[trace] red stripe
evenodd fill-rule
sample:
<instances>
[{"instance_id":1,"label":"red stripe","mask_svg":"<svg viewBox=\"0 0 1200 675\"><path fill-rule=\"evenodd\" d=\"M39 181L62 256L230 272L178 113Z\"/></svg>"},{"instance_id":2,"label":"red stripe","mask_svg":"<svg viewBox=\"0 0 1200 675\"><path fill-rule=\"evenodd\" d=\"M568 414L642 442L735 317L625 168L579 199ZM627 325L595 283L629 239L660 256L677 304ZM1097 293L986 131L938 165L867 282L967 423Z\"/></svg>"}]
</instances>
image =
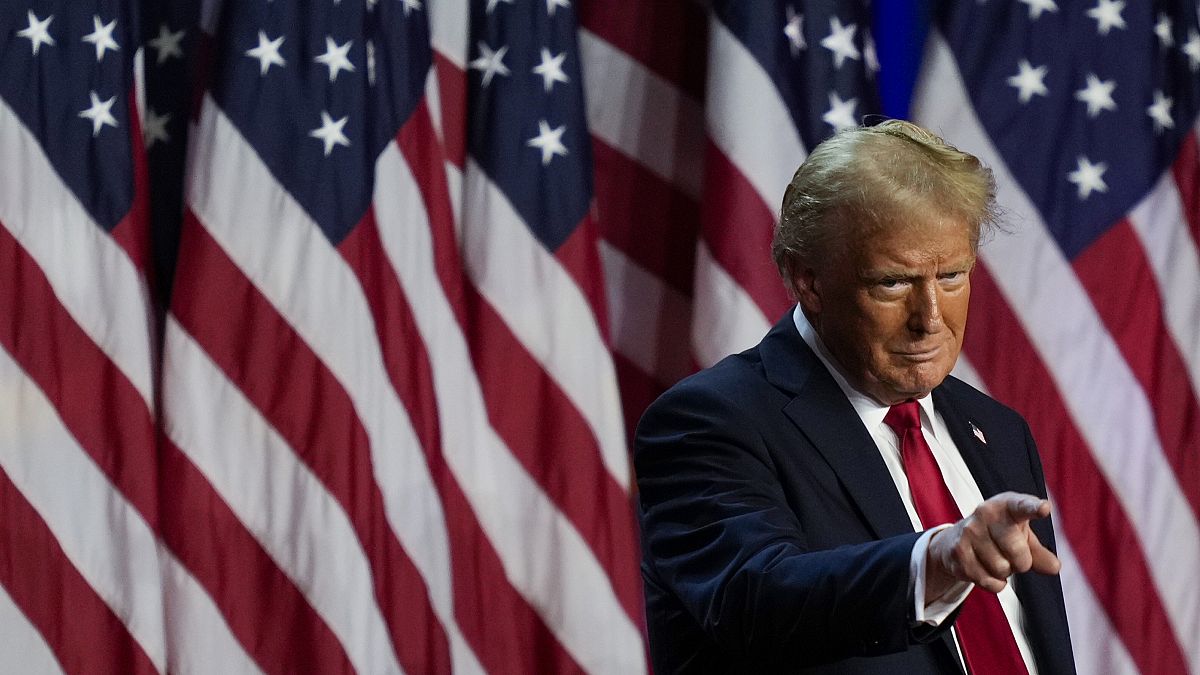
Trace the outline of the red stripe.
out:
<instances>
[{"instance_id":1,"label":"red stripe","mask_svg":"<svg viewBox=\"0 0 1200 675\"><path fill-rule=\"evenodd\" d=\"M1134 527L1096 463L1078 429L1069 422L1071 418L1053 380L985 266L980 264L973 273L971 325L965 336L964 349L993 396L1014 406L1025 416L1038 443L1050 489L1063 508L1056 517L1058 525L1067 536L1090 586L1142 673L1180 673L1188 671L1181 646L1175 639L1164 606L1156 593L1144 554L1138 546Z\"/></svg>"},{"instance_id":2,"label":"red stripe","mask_svg":"<svg viewBox=\"0 0 1200 675\"><path fill-rule=\"evenodd\" d=\"M696 100L702 100L704 96L708 17L703 3L686 1L674 2L624 2L620 0L595 0L577 3L580 25L631 57Z\"/></svg>"},{"instance_id":3,"label":"red stripe","mask_svg":"<svg viewBox=\"0 0 1200 675\"><path fill-rule=\"evenodd\" d=\"M288 592L303 604L302 598L197 473L190 485L180 483L196 472L186 460L172 455L169 448L156 454L156 433L148 408L132 385L97 346L90 341L56 299L42 272L0 223L0 260L9 261L0 266L0 315L11 319L0 323L0 342L50 399L66 427L115 486L214 597L241 642L265 671L294 672L306 662L328 664L332 673L350 669L341 648L311 609L292 625L275 620L276 607L288 608ZM297 650L281 626L312 638L315 651ZM266 593L266 587L284 594L278 598ZM214 537L204 545L197 545L206 534ZM217 521L196 520L205 513ZM279 584L259 586L274 577ZM160 503L157 497L161 492L170 498Z\"/></svg>"},{"instance_id":4,"label":"red stripe","mask_svg":"<svg viewBox=\"0 0 1200 675\"><path fill-rule=\"evenodd\" d=\"M413 423L443 507L451 549L456 619L463 633L488 672L535 672L543 667L569 671L578 669L537 613L509 583L500 560L441 453L441 436L433 376L429 356L418 332L410 306L393 271L388 267L373 216L369 213L337 248L359 278L371 309L388 374Z\"/></svg>"},{"instance_id":5,"label":"red stripe","mask_svg":"<svg viewBox=\"0 0 1200 675\"><path fill-rule=\"evenodd\" d=\"M1166 325L1163 313L1163 298L1142 246L1131 224L1124 219L1090 245L1071 263L1102 319L1150 401L1164 455L1173 469L1181 489L1196 516L1200 517L1200 410L1186 363Z\"/></svg>"},{"instance_id":6,"label":"red stripe","mask_svg":"<svg viewBox=\"0 0 1200 675\"><path fill-rule=\"evenodd\" d=\"M703 226L704 238L714 258L751 297L768 320L773 320L792 306L772 259L770 249L776 217L742 173L712 142L706 144L706 167L704 185Z\"/></svg>"},{"instance_id":7,"label":"red stripe","mask_svg":"<svg viewBox=\"0 0 1200 675\"><path fill-rule=\"evenodd\" d=\"M424 581L388 525L383 498L374 479L369 441L355 414L353 403L329 370L215 243L190 211L185 215L175 296L172 311L179 321L288 443L345 510L361 542L371 568L376 599L388 622L397 658L407 672L450 673L451 667L448 639L430 604Z\"/></svg>"},{"instance_id":8,"label":"red stripe","mask_svg":"<svg viewBox=\"0 0 1200 675\"><path fill-rule=\"evenodd\" d=\"M1189 225L1189 229L1196 246L1200 250L1200 144L1198 144L1196 131L1187 135L1172 169L1182 203L1184 213Z\"/></svg>"},{"instance_id":9,"label":"red stripe","mask_svg":"<svg viewBox=\"0 0 1200 675\"><path fill-rule=\"evenodd\" d=\"M274 561L174 442L160 434L160 489L169 498L162 500L162 539L213 599L236 639L261 669L268 673L351 673L355 671L339 641L289 577L280 570Z\"/></svg>"},{"instance_id":10,"label":"red stripe","mask_svg":"<svg viewBox=\"0 0 1200 675\"><path fill-rule=\"evenodd\" d=\"M0 343L53 403L67 429L153 529L158 513L154 424L145 401L124 374L84 332L58 300L43 271L13 237L4 224L0 225L0 293Z\"/></svg>"},{"instance_id":11,"label":"red stripe","mask_svg":"<svg viewBox=\"0 0 1200 675\"><path fill-rule=\"evenodd\" d=\"M547 494L580 531L611 578L616 596L635 623L641 624L641 585L636 563L638 550L628 495L603 466L599 445L580 413L475 288L465 284L450 212L449 198L442 167L429 145L428 117L421 109L401 130L398 143L417 179L429 215L439 276L467 337L492 426Z\"/></svg>"},{"instance_id":12,"label":"red stripe","mask_svg":"<svg viewBox=\"0 0 1200 675\"><path fill-rule=\"evenodd\" d=\"M434 57L441 108L442 138L447 158L461 171L465 165L466 155L466 135L467 73L439 52L434 50Z\"/></svg>"},{"instance_id":13,"label":"red stripe","mask_svg":"<svg viewBox=\"0 0 1200 675\"><path fill-rule=\"evenodd\" d=\"M642 164L594 138L593 145L595 164L595 189L601 237L644 268L684 295L691 295L694 275L695 246L700 230L700 207L695 200L645 168Z\"/></svg>"},{"instance_id":14,"label":"red stripe","mask_svg":"<svg viewBox=\"0 0 1200 675\"><path fill-rule=\"evenodd\" d=\"M70 562L49 527L13 483L7 473L0 467L0 548L6 553L0 556L0 581L16 605L46 641L64 671L68 673L157 673L154 664L125 626ZM69 492L70 486L63 484L60 488Z\"/></svg>"},{"instance_id":15,"label":"red stripe","mask_svg":"<svg viewBox=\"0 0 1200 675\"><path fill-rule=\"evenodd\" d=\"M111 236L126 252L137 268L145 278L154 278L150 271L149 181L146 153L143 142L139 116L132 113L129 120L131 137L132 179L134 190L130 210L111 232ZM128 97L129 110L138 111L135 93L131 91Z\"/></svg>"}]
</instances>

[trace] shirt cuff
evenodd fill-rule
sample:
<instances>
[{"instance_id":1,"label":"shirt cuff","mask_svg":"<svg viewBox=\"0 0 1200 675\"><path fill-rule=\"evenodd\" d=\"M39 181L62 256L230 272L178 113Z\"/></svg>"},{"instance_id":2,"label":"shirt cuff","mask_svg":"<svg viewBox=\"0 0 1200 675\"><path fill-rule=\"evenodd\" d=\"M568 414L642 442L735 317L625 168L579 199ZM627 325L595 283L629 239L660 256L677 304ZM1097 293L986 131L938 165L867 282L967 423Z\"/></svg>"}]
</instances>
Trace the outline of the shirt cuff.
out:
<instances>
[{"instance_id":1,"label":"shirt cuff","mask_svg":"<svg viewBox=\"0 0 1200 675\"><path fill-rule=\"evenodd\" d=\"M915 544L912 551L910 562L910 577L909 586L914 608L913 619L914 625L919 624L938 626L949 617L966 598L974 586L971 582L960 581L951 586L944 594L927 605L924 601L926 582L926 564L929 542L936 533L953 525L944 524L925 531Z\"/></svg>"}]
</instances>

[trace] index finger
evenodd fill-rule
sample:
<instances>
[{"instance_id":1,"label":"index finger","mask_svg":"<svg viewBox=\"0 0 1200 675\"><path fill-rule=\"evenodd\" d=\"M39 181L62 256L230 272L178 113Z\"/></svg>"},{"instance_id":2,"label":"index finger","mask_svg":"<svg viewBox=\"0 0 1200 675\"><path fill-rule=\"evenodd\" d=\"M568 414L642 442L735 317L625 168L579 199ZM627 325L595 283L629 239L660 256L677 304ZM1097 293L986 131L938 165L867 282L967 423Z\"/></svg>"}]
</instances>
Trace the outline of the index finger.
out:
<instances>
[{"instance_id":1,"label":"index finger","mask_svg":"<svg viewBox=\"0 0 1200 675\"><path fill-rule=\"evenodd\" d=\"M1051 508L1049 501L1032 495L1017 493L1006 493L996 496L1004 498L1008 515L1016 522L1020 522L1038 518L1043 518L1050 515Z\"/></svg>"}]
</instances>

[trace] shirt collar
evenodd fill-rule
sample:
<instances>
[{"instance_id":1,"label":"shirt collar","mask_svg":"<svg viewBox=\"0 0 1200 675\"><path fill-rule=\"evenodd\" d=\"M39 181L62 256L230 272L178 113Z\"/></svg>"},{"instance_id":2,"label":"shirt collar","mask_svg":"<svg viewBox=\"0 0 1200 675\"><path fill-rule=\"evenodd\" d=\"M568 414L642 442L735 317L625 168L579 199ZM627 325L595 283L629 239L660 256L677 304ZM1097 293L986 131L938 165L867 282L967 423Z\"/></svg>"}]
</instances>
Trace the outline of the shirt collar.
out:
<instances>
[{"instance_id":1,"label":"shirt collar","mask_svg":"<svg viewBox=\"0 0 1200 675\"><path fill-rule=\"evenodd\" d=\"M799 304L793 310L793 320L800 335L833 377L839 387L847 397L855 411L868 429L875 429L881 425L891 406L881 404L873 398L851 386L845 376L840 365L826 347L814 328L805 316ZM922 412L922 427L932 432L933 426L931 422L934 418L933 396L927 395L917 400Z\"/></svg>"}]
</instances>

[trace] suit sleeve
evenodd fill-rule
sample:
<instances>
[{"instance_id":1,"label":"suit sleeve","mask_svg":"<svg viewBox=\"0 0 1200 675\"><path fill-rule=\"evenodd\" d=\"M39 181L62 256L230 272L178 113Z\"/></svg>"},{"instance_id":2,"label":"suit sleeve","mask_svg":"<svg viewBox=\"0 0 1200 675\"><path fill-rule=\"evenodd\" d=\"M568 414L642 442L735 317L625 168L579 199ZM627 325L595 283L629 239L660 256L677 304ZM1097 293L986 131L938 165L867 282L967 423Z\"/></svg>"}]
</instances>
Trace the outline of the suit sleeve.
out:
<instances>
[{"instance_id":1,"label":"suit sleeve","mask_svg":"<svg viewBox=\"0 0 1200 675\"><path fill-rule=\"evenodd\" d=\"M919 532L831 550L810 550L799 522L788 503L767 448L753 421L763 417L744 411L736 400L706 388L686 385L670 391L647 411L638 428L635 454L647 574L675 595L705 633L727 652L755 663L815 664L844 658L898 652L915 640L910 624L911 605L907 596L910 554ZM923 630L920 642L935 638L939 632Z\"/></svg>"}]
</instances>

